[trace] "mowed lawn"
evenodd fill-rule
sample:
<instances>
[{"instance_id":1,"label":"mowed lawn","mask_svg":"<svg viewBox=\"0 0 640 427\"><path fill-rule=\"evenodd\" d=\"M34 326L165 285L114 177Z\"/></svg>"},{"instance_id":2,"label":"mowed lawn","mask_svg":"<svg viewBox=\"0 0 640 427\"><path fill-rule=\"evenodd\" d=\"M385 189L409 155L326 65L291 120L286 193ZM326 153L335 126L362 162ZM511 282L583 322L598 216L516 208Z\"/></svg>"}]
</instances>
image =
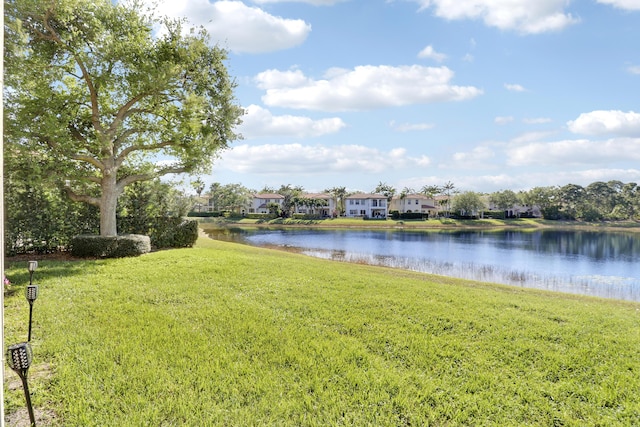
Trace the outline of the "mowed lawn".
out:
<instances>
[{"instance_id":1,"label":"mowed lawn","mask_svg":"<svg viewBox=\"0 0 640 427\"><path fill-rule=\"evenodd\" d=\"M194 249L162 251L135 258L91 261L41 261L34 277L41 290L33 310L33 364L29 376L34 406L48 415L45 425L76 426L623 426L640 425L640 304L493 285L370 266L339 263L284 252L200 239ZM26 262L6 262L15 293L5 297L5 340L7 345L26 340L29 307L23 292L28 279ZM7 413L24 408L22 389L5 385Z\"/></svg>"}]
</instances>

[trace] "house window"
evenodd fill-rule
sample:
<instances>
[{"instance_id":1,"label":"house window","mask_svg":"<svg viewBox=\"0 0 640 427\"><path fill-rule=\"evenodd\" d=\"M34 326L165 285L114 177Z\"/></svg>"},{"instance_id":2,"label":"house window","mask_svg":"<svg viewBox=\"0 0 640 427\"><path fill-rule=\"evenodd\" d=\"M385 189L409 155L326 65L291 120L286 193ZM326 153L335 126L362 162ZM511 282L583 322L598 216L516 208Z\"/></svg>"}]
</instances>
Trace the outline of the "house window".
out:
<instances>
[{"instance_id":1,"label":"house window","mask_svg":"<svg viewBox=\"0 0 640 427\"><path fill-rule=\"evenodd\" d=\"M349 204L352 205L354 205L354 200L349 200Z\"/></svg>"},{"instance_id":2,"label":"house window","mask_svg":"<svg viewBox=\"0 0 640 427\"><path fill-rule=\"evenodd\" d=\"M378 205L378 201L377 200L373 200L372 202L372 206L375 207L379 206Z\"/></svg>"},{"instance_id":3,"label":"house window","mask_svg":"<svg viewBox=\"0 0 640 427\"><path fill-rule=\"evenodd\" d=\"M360 210L360 215L365 216L366 214L366 210Z\"/></svg>"},{"instance_id":4,"label":"house window","mask_svg":"<svg viewBox=\"0 0 640 427\"><path fill-rule=\"evenodd\" d=\"M350 209L349 214L354 216L357 215L357 210L351 210Z\"/></svg>"},{"instance_id":5,"label":"house window","mask_svg":"<svg viewBox=\"0 0 640 427\"><path fill-rule=\"evenodd\" d=\"M415 204L418 205L419 203L418 199L416 199Z\"/></svg>"}]
</instances>

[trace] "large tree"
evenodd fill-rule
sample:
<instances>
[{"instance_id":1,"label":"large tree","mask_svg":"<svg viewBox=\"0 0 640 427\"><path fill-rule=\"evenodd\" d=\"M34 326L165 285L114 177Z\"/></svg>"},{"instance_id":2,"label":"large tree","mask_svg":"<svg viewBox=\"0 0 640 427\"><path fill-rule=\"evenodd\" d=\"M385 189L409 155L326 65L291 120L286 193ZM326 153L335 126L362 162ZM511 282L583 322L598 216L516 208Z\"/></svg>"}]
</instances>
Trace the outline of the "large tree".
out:
<instances>
[{"instance_id":1,"label":"large tree","mask_svg":"<svg viewBox=\"0 0 640 427\"><path fill-rule=\"evenodd\" d=\"M486 206L481 194L472 191L468 191L456 195L453 199L452 204L452 209L461 215L468 216L481 215Z\"/></svg>"},{"instance_id":2,"label":"large tree","mask_svg":"<svg viewBox=\"0 0 640 427\"><path fill-rule=\"evenodd\" d=\"M45 165L42 176L56 181L73 200L85 202L100 208L100 235L117 235L116 216L117 200L127 185L175 173L199 173L209 170L214 156L236 138L234 130L243 111L235 103L233 93L236 84L229 76L225 67L226 51L211 44L204 30L185 31L184 22L154 17L144 11L143 4L135 0L115 4L110 0L6 0L5 5L5 103L6 141L27 156L38 156Z\"/></svg>"}]
</instances>

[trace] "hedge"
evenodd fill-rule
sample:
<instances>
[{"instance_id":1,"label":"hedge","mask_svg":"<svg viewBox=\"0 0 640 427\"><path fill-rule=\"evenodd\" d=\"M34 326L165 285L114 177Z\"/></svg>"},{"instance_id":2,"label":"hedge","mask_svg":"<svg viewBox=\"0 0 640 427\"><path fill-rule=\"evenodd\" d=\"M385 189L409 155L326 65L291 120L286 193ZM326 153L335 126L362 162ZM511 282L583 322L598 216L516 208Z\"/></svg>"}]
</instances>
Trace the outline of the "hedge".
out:
<instances>
[{"instance_id":1,"label":"hedge","mask_svg":"<svg viewBox=\"0 0 640 427\"><path fill-rule=\"evenodd\" d=\"M72 238L70 243L72 255L78 257L114 258L138 256L151 251L151 245L149 236L141 235L128 235L110 236L88 235L79 235Z\"/></svg>"}]
</instances>

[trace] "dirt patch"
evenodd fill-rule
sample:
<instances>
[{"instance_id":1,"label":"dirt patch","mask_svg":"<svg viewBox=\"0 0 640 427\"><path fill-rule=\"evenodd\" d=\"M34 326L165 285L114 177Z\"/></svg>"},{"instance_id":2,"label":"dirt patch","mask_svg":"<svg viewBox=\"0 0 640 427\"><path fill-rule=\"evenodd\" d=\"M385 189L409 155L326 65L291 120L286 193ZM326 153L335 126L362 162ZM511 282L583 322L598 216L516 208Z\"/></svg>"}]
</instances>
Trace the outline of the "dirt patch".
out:
<instances>
[{"instance_id":1,"label":"dirt patch","mask_svg":"<svg viewBox=\"0 0 640 427\"><path fill-rule=\"evenodd\" d=\"M31 425L27 408L25 407L5 415L5 425L8 427L30 427ZM51 426L57 417L53 411L49 410L41 410L37 408L34 408L35 425L40 426Z\"/></svg>"},{"instance_id":2,"label":"dirt patch","mask_svg":"<svg viewBox=\"0 0 640 427\"><path fill-rule=\"evenodd\" d=\"M8 427L30 427L31 425L28 411L25 402L25 407L16 410L10 413L5 414L5 425ZM52 368L50 364L45 363L34 365L30 368L28 377L30 381L50 378L52 374ZM47 409L33 408L35 420L37 426L50 426L57 417L54 411ZM20 390L20 393L23 393L22 382L19 376L13 370L5 369L5 379L8 390L13 391Z\"/></svg>"},{"instance_id":3,"label":"dirt patch","mask_svg":"<svg viewBox=\"0 0 640 427\"><path fill-rule=\"evenodd\" d=\"M40 261L79 261L88 259L86 258L80 258L72 256L70 252L62 251L46 254L21 254L9 257L5 257L5 262L9 262L12 263L17 262Z\"/></svg>"}]
</instances>

